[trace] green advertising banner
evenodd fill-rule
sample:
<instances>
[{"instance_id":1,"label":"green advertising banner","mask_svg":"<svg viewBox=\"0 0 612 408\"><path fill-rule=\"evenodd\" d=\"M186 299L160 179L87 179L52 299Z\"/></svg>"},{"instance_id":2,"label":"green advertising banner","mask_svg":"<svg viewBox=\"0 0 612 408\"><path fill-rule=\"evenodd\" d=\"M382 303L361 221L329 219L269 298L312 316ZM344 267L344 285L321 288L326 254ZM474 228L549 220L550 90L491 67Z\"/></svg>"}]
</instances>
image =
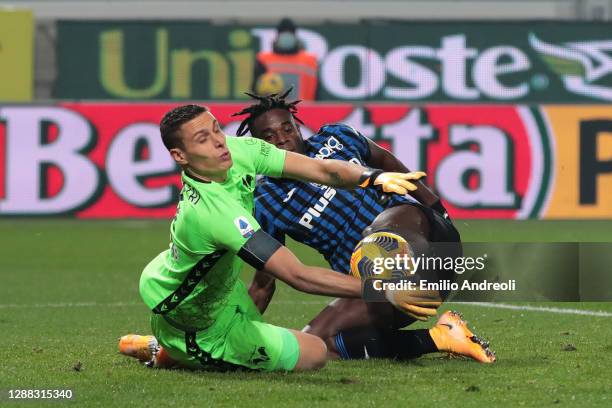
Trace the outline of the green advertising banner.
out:
<instances>
[{"instance_id":1,"label":"green advertising banner","mask_svg":"<svg viewBox=\"0 0 612 408\"><path fill-rule=\"evenodd\" d=\"M606 23L550 22L405 22L366 21L358 24L326 24L303 26L298 32L307 49L318 57L318 98L322 100L377 100L404 101L550 103L609 103L612 99L612 26ZM256 53L270 49L276 33L274 26L247 26L178 21L156 22L105 21L91 22L59 21L58 26L58 58L59 74L56 97L84 99L157 99L180 100L192 99L233 100L242 99L251 86Z\"/></svg>"}]
</instances>

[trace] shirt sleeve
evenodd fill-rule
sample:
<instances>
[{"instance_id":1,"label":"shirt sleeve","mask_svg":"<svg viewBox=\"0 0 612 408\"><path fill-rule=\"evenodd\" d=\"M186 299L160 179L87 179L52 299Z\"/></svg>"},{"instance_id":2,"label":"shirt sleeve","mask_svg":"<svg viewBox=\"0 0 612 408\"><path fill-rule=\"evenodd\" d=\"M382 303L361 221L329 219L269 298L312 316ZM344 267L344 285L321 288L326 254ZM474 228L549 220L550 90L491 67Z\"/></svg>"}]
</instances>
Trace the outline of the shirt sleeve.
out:
<instances>
[{"instance_id":1,"label":"shirt sleeve","mask_svg":"<svg viewBox=\"0 0 612 408\"><path fill-rule=\"evenodd\" d=\"M211 232L214 236L217 246L228 249L233 252L245 262L257 269L263 269L268 259L283 245L263 230L258 223L248 211L240 206L236 203L224 203L224 209L223 214L219 214L219 221L215 223Z\"/></svg>"},{"instance_id":2,"label":"shirt sleeve","mask_svg":"<svg viewBox=\"0 0 612 408\"><path fill-rule=\"evenodd\" d=\"M216 211L215 222L210 225L208 232L218 247L222 247L231 251L237 253L248 240L252 236L261 228L259 224L250 213L236 202L228 200L218 204Z\"/></svg>"},{"instance_id":3,"label":"shirt sleeve","mask_svg":"<svg viewBox=\"0 0 612 408\"><path fill-rule=\"evenodd\" d=\"M370 157L370 151L368 142L367 138L358 131L352 127L348 125L344 124L336 125L336 134L340 135L342 143L351 146L359 155L363 160L365 162L369 161Z\"/></svg>"},{"instance_id":4,"label":"shirt sleeve","mask_svg":"<svg viewBox=\"0 0 612 408\"><path fill-rule=\"evenodd\" d=\"M253 157L256 172L263 175L275 177L281 177L284 167L286 153L284 150L276 148L275 146L260 139L249 137L244 137L244 142L248 149L251 157Z\"/></svg>"}]
</instances>

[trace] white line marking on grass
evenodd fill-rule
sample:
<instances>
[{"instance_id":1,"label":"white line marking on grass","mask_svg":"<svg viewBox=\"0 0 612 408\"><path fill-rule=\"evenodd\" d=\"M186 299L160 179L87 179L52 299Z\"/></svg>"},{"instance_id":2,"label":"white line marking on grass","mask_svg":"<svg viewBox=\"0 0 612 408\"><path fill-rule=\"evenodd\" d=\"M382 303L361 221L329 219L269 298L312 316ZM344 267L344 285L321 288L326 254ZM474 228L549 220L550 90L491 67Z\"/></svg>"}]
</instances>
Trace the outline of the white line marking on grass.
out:
<instances>
[{"instance_id":1,"label":"white line marking on grass","mask_svg":"<svg viewBox=\"0 0 612 408\"><path fill-rule=\"evenodd\" d=\"M514 305L502 303L474 302L449 302L449 304L460 304L462 305L522 311L544 312L562 314L566 314L601 317L612 317L612 312L599 311L552 307L542 306L518 305ZM50 303L28 304L0 304L0 309L15 309L38 308L66 308L89 307L124 307L145 306L142 302L111 302L107 303L91 302L72 302ZM271 305L327 305L331 302L328 300L306 300L302 301L282 300L277 301L272 301Z\"/></svg>"},{"instance_id":2,"label":"white line marking on grass","mask_svg":"<svg viewBox=\"0 0 612 408\"><path fill-rule=\"evenodd\" d=\"M36 308L62 308L85 307L115 307L138 306L144 306L144 303L140 302L113 302L109 303L87 302L62 302L60 303L50 303L28 304L0 304L0 309L13 309Z\"/></svg>"},{"instance_id":3,"label":"white line marking on grass","mask_svg":"<svg viewBox=\"0 0 612 408\"><path fill-rule=\"evenodd\" d=\"M0 309L15 309L38 308L67 308L90 307L121 307L146 306L141 302L112 302L108 303L92 302L59 302L57 303L48 303L26 304L0 304ZM273 302L273 304L286 305L325 305L329 303L328 301L319 301L315 300L311 301L285 301L282 300Z\"/></svg>"},{"instance_id":4,"label":"white line marking on grass","mask_svg":"<svg viewBox=\"0 0 612 408\"><path fill-rule=\"evenodd\" d=\"M481 307L526 311L545 312L563 314L568 314L603 317L612 317L612 313L603 311L598 311L575 309L561 308L542 306L515 305L500 303L476 302L451 302L455 304L470 305Z\"/></svg>"}]
</instances>

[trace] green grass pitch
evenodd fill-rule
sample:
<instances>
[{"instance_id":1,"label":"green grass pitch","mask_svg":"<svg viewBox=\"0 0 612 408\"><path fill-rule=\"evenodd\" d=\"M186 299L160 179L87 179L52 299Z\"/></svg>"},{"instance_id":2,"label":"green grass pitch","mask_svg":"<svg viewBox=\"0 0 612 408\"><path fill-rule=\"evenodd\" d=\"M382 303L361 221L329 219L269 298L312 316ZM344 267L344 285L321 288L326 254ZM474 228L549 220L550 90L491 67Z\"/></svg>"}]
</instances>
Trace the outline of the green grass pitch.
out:
<instances>
[{"instance_id":1,"label":"green grass pitch","mask_svg":"<svg viewBox=\"0 0 612 408\"><path fill-rule=\"evenodd\" d=\"M117 337L127 333L149 333L148 312L140 301L137 288L140 271L149 260L168 245L168 221L98 221L17 219L0 222L0 406L60 406L53 402L36 401L15 403L7 400L7 389L72 389L76 399L69 406L262 406L407 406L550 406L612 406L612 318L525 310L508 310L466 305L444 305L460 310L482 336L489 339L498 356L498 362L491 366L431 355L406 363L387 361L332 361L323 371L307 373L213 373L181 371L149 370L117 352ZM457 221L465 241L612 241L612 221L523 222L509 221ZM330 299L301 294L281 285L265 317L272 323L301 329ZM545 306L612 312L612 303L554 303ZM290 244L305 263L322 264L321 258L308 249Z\"/></svg>"}]
</instances>

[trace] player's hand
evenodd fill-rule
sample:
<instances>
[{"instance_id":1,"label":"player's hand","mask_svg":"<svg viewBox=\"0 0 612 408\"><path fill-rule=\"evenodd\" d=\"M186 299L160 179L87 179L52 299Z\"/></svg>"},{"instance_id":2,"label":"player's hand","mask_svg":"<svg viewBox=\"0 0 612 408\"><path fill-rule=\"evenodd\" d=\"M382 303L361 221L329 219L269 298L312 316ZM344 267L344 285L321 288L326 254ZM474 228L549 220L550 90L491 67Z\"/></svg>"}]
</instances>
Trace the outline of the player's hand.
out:
<instances>
[{"instance_id":1,"label":"player's hand","mask_svg":"<svg viewBox=\"0 0 612 408\"><path fill-rule=\"evenodd\" d=\"M411 191L415 191L418 187L411 181L417 181L426 176L426 173L421 171L405 173L393 172L384 172L379 170L368 173L368 174L360 184L361 187L374 187L378 189L383 193L394 193L404 195Z\"/></svg>"},{"instance_id":2,"label":"player's hand","mask_svg":"<svg viewBox=\"0 0 612 408\"><path fill-rule=\"evenodd\" d=\"M442 300L438 291L422 290L418 290L386 290L385 295L391 304L398 309L408 315L420 321L425 321L437 314L437 310L442 303Z\"/></svg>"},{"instance_id":3,"label":"player's hand","mask_svg":"<svg viewBox=\"0 0 612 408\"><path fill-rule=\"evenodd\" d=\"M384 193L389 193L393 192L401 195L405 195L410 191L415 191L418 187L410 181L416 181L426 176L426 172L418 171L416 172L403 173L387 172L381 173L373 182L373 186L380 186L380 187Z\"/></svg>"}]
</instances>

